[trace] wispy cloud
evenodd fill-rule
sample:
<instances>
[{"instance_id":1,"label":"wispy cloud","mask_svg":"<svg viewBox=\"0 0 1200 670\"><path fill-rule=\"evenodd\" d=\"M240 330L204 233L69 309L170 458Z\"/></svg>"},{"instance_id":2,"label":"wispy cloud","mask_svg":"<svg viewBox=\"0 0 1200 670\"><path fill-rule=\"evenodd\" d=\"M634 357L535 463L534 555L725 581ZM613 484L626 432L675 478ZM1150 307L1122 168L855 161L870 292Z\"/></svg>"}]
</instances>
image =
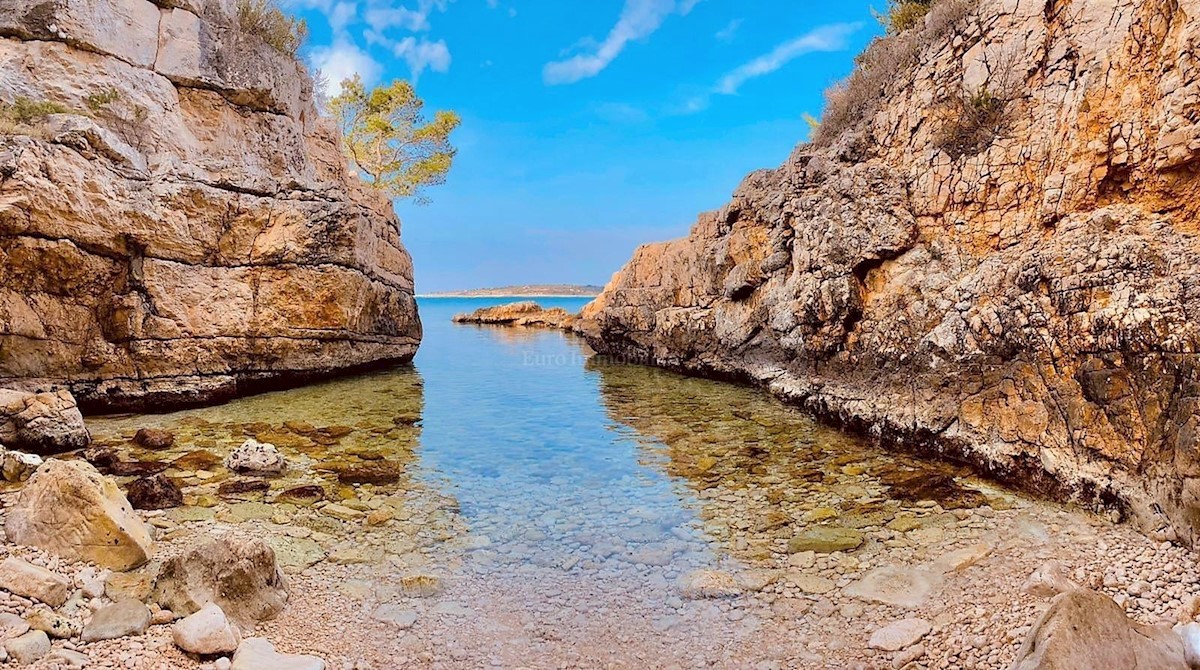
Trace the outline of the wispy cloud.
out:
<instances>
[{"instance_id":1,"label":"wispy cloud","mask_svg":"<svg viewBox=\"0 0 1200 670\"><path fill-rule=\"evenodd\" d=\"M434 42L423 39L418 39L410 36L401 40L392 47L393 52L396 56L405 60L411 71L414 86L421 75L427 68L435 72L444 73L448 71L451 63L451 54L444 40Z\"/></svg>"},{"instance_id":2,"label":"wispy cloud","mask_svg":"<svg viewBox=\"0 0 1200 670\"><path fill-rule=\"evenodd\" d=\"M743 22L743 19L738 18L731 21L723 28L715 34L715 38L719 41L725 42L729 42L735 37Z\"/></svg>"},{"instance_id":3,"label":"wispy cloud","mask_svg":"<svg viewBox=\"0 0 1200 670\"><path fill-rule=\"evenodd\" d=\"M349 41L340 40L329 46L314 48L309 56L313 66L320 70L325 77L326 94L332 97L337 95L341 89L341 82L356 75L360 76L366 85L372 85L377 82L382 71L382 66L368 54Z\"/></svg>"},{"instance_id":4,"label":"wispy cloud","mask_svg":"<svg viewBox=\"0 0 1200 670\"><path fill-rule=\"evenodd\" d=\"M629 42L645 38L656 32L665 20L672 14L687 15L700 0L626 0L618 20L604 40L587 51L565 59L545 64L543 71L543 79L549 85L568 84L595 76L605 69L625 48Z\"/></svg>"},{"instance_id":5,"label":"wispy cloud","mask_svg":"<svg viewBox=\"0 0 1200 670\"><path fill-rule=\"evenodd\" d=\"M726 95L736 94L742 85L748 81L774 72L798 57L815 52L835 52L847 49L849 37L862 28L862 23L842 23L823 26L801 36L779 45L769 53L754 59L730 72L721 79L715 88L715 92Z\"/></svg>"}]
</instances>

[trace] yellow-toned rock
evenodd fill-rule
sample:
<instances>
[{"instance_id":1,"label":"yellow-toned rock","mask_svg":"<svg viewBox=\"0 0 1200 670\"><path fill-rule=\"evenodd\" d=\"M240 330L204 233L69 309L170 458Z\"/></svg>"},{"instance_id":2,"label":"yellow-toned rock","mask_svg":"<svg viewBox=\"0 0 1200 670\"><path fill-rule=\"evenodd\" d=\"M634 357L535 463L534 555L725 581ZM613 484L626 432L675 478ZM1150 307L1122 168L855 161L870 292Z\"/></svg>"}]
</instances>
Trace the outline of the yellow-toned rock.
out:
<instances>
[{"instance_id":1,"label":"yellow-toned rock","mask_svg":"<svg viewBox=\"0 0 1200 670\"><path fill-rule=\"evenodd\" d=\"M84 560L117 570L128 570L148 562L152 549L152 540L148 529L112 479L104 476L87 463L52 459L43 465L28 482L8 516L4 529L9 541L50 551L70 560Z\"/></svg>"}]
</instances>

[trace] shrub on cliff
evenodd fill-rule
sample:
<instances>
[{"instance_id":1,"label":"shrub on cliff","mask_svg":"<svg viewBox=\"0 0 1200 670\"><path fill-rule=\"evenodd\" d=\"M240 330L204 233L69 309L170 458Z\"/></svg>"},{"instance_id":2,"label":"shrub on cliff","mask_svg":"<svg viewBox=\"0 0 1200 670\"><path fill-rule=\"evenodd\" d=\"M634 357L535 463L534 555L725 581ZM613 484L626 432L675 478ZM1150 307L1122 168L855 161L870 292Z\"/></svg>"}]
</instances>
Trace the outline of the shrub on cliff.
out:
<instances>
[{"instance_id":1,"label":"shrub on cliff","mask_svg":"<svg viewBox=\"0 0 1200 670\"><path fill-rule=\"evenodd\" d=\"M236 17L239 28L244 32L258 37L269 46L279 52L295 58L308 35L306 21L288 15L276 4L276 0L237 0Z\"/></svg>"},{"instance_id":2,"label":"shrub on cliff","mask_svg":"<svg viewBox=\"0 0 1200 670\"><path fill-rule=\"evenodd\" d=\"M370 185L394 198L414 197L420 202L425 202L424 187L444 183L456 152L450 141L450 136L460 123L460 117L455 112L437 111L432 120L426 120L423 113L423 102L409 83L402 80L367 91L360 78L356 76L343 82L341 93L328 102L329 111L342 130L344 151L355 167L361 171Z\"/></svg>"},{"instance_id":3,"label":"shrub on cliff","mask_svg":"<svg viewBox=\"0 0 1200 670\"><path fill-rule=\"evenodd\" d=\"M942 39L976 7L978 0L897 0L892 2L890 11L881 18L888 30L888 35L876 39L855 60L855 69L848 78L830 88L826 93L826 106L819 126L813 134L814 144L827 144L843 132L858 125L873 115L888 96L903 86L906 76L917 64L918 56L923 49Z\"/></svg>"},{"instance_id":4,"label":"shrub on cliff","mask_svg":"<svg viewBox=\"0 0 1200 670\"><path fill-rule=\"evenodd\" d=\"M0 101L0 136L25 135L39 136L44 132L43 128L48 116L53 114L70 113L70 109L58 103L45 100L35 100L21 95L11 102Z\"/></svg>"}]
</instances>

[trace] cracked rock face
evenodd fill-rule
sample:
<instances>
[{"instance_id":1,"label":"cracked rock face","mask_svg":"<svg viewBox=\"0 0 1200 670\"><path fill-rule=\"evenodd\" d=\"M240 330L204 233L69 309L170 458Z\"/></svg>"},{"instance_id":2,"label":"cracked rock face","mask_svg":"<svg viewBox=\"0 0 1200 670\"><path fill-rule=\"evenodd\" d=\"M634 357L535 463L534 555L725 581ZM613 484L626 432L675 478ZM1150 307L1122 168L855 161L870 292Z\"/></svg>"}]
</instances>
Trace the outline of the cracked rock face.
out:
<instances>
[{"instance_id":1,"label":"cracked rock face","mask_svg":"<svg viewBox=\"0 0 1200 670\"><path fill-rule=\"evenodd\" d=\"M145 408L210 402L272 384L307 379L412 357L422 335L412 292L412 262L400 239L400 224L388 201L347 172L334 129L315 112L310 78L295 61L239 30L221 0L178 2L71 0L49 3L17 0L0 6L0 101L20 97L57 102L72 113L49 115L30 135L0 136L0 386L27 390L66 386L85 409Z\"/></svg>"},{"instance_id":2,"label":"cracked rock face","mask_svg":"<svg viewBox=\"0 0 1200 670\"><path fill-rule=\"evenodd\" d=\"M1109 0L1098 2L982 0L979 9L924 44L873 116L822 147L801 145L780 168L751 174L721 211L702 215L687 238L642 248L584 313L578 328L598 351L695 373L753 381L829 419L871 434L884 442L962 459L1016 485L1121 511L1150 532L1191 541L1200 525L1200 367L1197 363L1200 269L1197 264L1200 178L1200 0ZM1001 135L981 150L955 158L936 147L947 122L939 102L1001 79L1015 82Z\"/></svg>"}]
</instances>

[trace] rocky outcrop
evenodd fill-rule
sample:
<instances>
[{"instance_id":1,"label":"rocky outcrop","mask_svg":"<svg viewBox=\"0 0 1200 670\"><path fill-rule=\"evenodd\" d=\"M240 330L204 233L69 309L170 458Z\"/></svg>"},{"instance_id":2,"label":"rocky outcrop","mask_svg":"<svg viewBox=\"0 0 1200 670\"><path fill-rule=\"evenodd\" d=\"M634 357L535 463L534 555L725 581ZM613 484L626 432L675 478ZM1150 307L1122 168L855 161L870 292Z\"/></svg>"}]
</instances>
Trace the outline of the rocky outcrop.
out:
<instances>
[{"instance_id":1,"label":"rocky outcrop","mask_svg":"<svg viewBox=\"0 0 1200 670\"><path fill-rule=\"evenodd\" d=\"M543 308L533 300L481 308L470 313L459 314L453 317L453 322L465 324L517 326L572 330L577 320L577 316L562 308Z\"/></svg>"},{"instance_id":2,"label":"rocky outcrop","mask_svg":"<svg viewBox=\"0 0 1200 670\"><path fill-rule=\"evenodd\" d=\"M1168 627L1142 625L1130 619L1109 596L1087 590L1076 590L1059 596L1030 630L1011 670L1053 670L1061 668L1119 668L1131 670L1185 670L1190 667L1186 661L1183 640Z\"/></svg>"},{"instance_id":3,"label":"rocky outcrop","mask_svg":"<svg viewBox=\"0 0 1200 670\"><path fill-rule=\"evenodd\" d=\"M4 529L9 541L50 551L70 560L84 560L117 570L128 570L146 563L151 555L153 542L148 527L135 512L114 481L102 475L88 463L51 459L39 468L25 485L7 516Z\"/></svg>"},{"instance_id":4,"label":"rocky outcrop","mask_svg":"<svg viewBox=\"0 0 1200 670\"><path fill-rule=\"evenodd\" d=\"M59 452L86 447L90 441L90 435L84 424L82 416L73 397L66 391L31 393L0 388L0 444L13 448L45 453Z\"/></svg>"},{"instance_id":5,"label":"rocky outcrop","mask_svg":"<svg viewBox=\"0 0 1200 670\"><path fill-rule=\"evenodd\" d=\"M412 288L412 269L391 204L347 172L334 127L315 112L311 80L298 62L238 28L230 3L214 0L179 2L65 0L53 3L16 0L0 7L0 102L11 103L20 96L67 109L0 136L0 385L21 389L69 387L84 408L162 407L213 401L263 387L382 363L411 360L421 335Z\"/></svg>"},{"instance_id":6,"label":"rocky outcrop","mask_svg":"<svg viewBox=\"0 0 1200 670\"><path fill-rule=\"evenodd\" d=\"M926 24L885 43L860 60L882 101L850 100L871 113L839 134L826 129L822 146L801 145L780 168L751 174L723 210L703 215L686 239L643 247L585 311L579 328L599 352L694 373L752 381L836 423L868 433L885 442L973 463L994 476L1036 490L1117 509L1160 537L1192 540L1200 524L1200 370L1195 353L1200 340L1199 200L1200 180L1200 2L1193 0L1104 0L1100 2L1027 0L939 0ZM994 112L987 126L964 127L963 104Z\"/></svg>"}]
</instances>

